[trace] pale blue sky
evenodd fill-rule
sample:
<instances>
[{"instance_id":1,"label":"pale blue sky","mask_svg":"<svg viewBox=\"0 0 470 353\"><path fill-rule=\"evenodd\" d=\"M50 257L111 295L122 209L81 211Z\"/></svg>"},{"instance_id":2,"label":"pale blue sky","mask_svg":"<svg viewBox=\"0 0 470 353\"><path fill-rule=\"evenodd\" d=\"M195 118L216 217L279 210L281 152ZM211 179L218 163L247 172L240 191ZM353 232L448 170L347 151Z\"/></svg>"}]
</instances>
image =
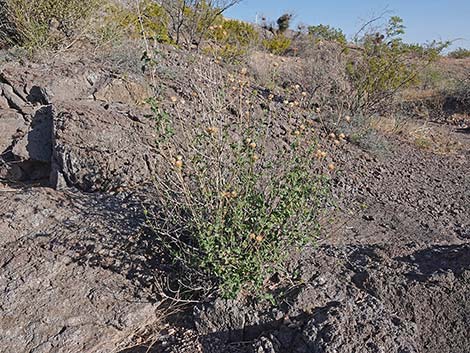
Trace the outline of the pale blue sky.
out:
<instances>
[{"instance_id":1,"label":"pale blue sky","mask_svg":"<svg viewBox=\"0 0 470 353\"><path fill-rule=\"evenodd\" d=\"M435 39L440 40L450 40L461 38L452 46L470 48L470 0L335 0L324 0L320 1L310 0L245 0L241 3L228 11L225 16L255 22L256 14L263 15L274 20L287 11L295 14L295 23L314 24L327 24L331 26L342 28L348 37L353 36L365 21L387 9L391 15L397 15L403 18L407 28L405 38L406 42L421 43Z\"/></svg>"}]
</instances>

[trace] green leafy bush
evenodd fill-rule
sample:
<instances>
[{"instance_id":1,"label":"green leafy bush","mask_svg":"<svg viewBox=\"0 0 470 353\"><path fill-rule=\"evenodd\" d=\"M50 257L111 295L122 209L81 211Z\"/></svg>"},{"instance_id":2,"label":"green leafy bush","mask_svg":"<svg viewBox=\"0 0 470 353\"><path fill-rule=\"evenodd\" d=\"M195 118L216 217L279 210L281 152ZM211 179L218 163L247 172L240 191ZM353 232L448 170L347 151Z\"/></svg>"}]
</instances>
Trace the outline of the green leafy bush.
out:
<instances>
[{"instance_id":1,"label":"green leafy bush","mask_svg":"<svg viewBox=\"0 0 470 353\"><path fill-rule=\"evenodd\" d=\"M264 39L262 42L264 48L273 54L280 55L285 54L290 48L292 43L291 39L282 34L278 34L273 37L268 39Z\"/></svg>"},{"instance_id":2,"label":"green leafy bush","mask_svg":"<svg viewBox=\"0 0 470 353\"><path fill-rule=\"evenodd\" d=\"M223 296L232 298L241 292L246 295L258 296L267 290L269 279L275 273L283 274L282 264L289 251L314 242L319 228L318 218L326 191L326 180L319 171L320 164L314 154L315 142L312 132L305 128L296 134L292 134L288 146L269 135L269 122L272 117L266 116L256 120L236 119L224 109L229 99L224 92L231 85L225 85L210 71L211 83L220 88L213 91L205 90L193 104L204 104L204 115L199 119L187 119L182 104L175 101L172 114L165 112L155 100L151 102L157 127L158 153L160 170L155 176L155 186L159 201L155 212L148 213L150 223L157 237L176 267L180 269L177 275L179 284L191 288L196 288L206 294L216 288Z\"/></svg>"},{"instance_id":3,"label":"green leafy bush","mask_svg":"<svg viewBox=\"0 0 470 353\"><path fill-rule=\"evenodd\" d=\"M102 41L112 41L121 37L126 36L133 38L140 38L143 36L147 39L151 39L160 43L172 43L169 33L169 19L167 14L162 6L152 1L148 0L138 4L138 8L126 6L115 3L109 3L104 9L104 20L99 32Z\"/></svg>"},{"instance_id":4,"label":"green leafy bush","mask_svg":"<svg viewBox=\"0 0 470 353\"><path fill-rule=\"evenodd\" d=\"M4 0L0 5L1 9L0 14L0 40L5 44L23 46L30 49L43 48L56 48L79 33L83 28L84 23L89 20L99 7L101 2L97 0Z\"/></svg>"},{"instance_id":5,"label":"green leafy bush","mask_svg":"<svg viewBox=\"0 0 470 353\"><path fill-rule=\"evenodd\" d=\"M449 42L434 42L426 46L417 47L404 44L401 37L405 28L400 17L392 16L382 34L378 32L373 34L367 33L361 38L356 41L359 46L359 55L353 56L346 68L356 92L353 107L353 111L369 111L378 109L382 103L387 102L394 97L396 93L402 89L418 83L420 69L438 58L440 52L447 46Z\"/></svg>"},{"instance_id":6,"label":"green leafy bush","mask_svg":"<svg viewBox=\"0 0 470 353\"><path fill-rule=\"evenodd\" d=\"M227 20L222 18L214 24L216 25L210 26L207 37L211 42L205 50L212 54L223 58L230 61L239 59L247 54L248 50L259 42L259 34L251 24L235 20Z\"/></svg>"},{"instance_id":7,"label":"green leafy bush","mask_svg":"<svg viewBox=\"0 0 470 353\"><path fill-rule=\"evenodd\" d=\"M345 45L347 41L345 36L341 29L334 28L327 25L321 25L314 26L308 26L308 34L314 37L315 40L332 41Z\"/></svg>"},{"instance_id":8,"label":"green leafy bush","mask_svg":"<svg viewBox=\"0 0 470 353\"><path fill-rule=\"evenodd\" d=\"M289 153L276 155L270 160L264 160L263 149L257 144L263 140L247 137L253 134L243 134L238 138L230 137L233 133L227 128L210 132L200 130L190 144L190 149L183 148L171 138L162 151L162 161L166 161L167 170L155 178L162 205L154 220L157 234L173 259L183 266L186 273L191 275L202 274L205 283L216 283L224 297L234 297L242 290L255 296L264 290L263 285L274 272L281 271L281 264L291 247L301 247L314 240L318 229L318 216L323 186L322 179L312 174L314 160L313 153L302 153L295 143ZM243 126L238 126L238 132L251 130ZM193 276L190 282L197 283Z\"/></svg>"}]
</instances>

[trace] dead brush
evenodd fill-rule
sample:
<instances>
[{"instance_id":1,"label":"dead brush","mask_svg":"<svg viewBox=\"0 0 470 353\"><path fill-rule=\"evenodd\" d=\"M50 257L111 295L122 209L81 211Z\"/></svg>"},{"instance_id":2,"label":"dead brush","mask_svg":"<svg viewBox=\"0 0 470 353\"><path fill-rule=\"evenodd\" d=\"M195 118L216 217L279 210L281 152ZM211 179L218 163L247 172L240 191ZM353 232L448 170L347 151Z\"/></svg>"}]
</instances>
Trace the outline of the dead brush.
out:
<instances>
[{"instance_id":1,"label":"dead brush","mask_svg":"<svg viewBox=\"0 0 470 353\"><path fill-rule=\"evenodd\" d=\"M461 147L461 143L452 136L451 132L442 127L432 123L412 120L408 118L404 118L400 119L395 117L378 117L371 121L371 127L380 132L387 135L395 135L421 149L432 151L433 153L444 154L451 154L459 151Z\"/></svg>"},{"instance_id":2,"label":"dead brush","mask_svg":"<svg viewBox=\"0 0 470 353\"><path fill-rule=\"evenodd\" d=\"M138 327L128 330L118 335L111 343L114 348L113 353L137 350L144 352L153 352L159 344L163 343L175 333L174 322L178 320L178 316L187 311L190 306L186 303L171 299L172 300L163 299L155 309L155 316L146 322L140 323ZM110 341L105 344L109 345Z\"/></svg>"},{"instance_id":3,"label":"dead brush","mask_svg":"<svg viewBox=\"0 0 470 353\"><path fill-rule=\"evenodd\" d=\"M19 45L31 50L38 49L60 48L63 44L67 45L71 43L87 29L86 24L97 11L102 2L95 0L34 0L30 1L22 0L4 0L0 2L0 38L1 44L10 46L15 45Z\"/></svg>"}]
</instances>

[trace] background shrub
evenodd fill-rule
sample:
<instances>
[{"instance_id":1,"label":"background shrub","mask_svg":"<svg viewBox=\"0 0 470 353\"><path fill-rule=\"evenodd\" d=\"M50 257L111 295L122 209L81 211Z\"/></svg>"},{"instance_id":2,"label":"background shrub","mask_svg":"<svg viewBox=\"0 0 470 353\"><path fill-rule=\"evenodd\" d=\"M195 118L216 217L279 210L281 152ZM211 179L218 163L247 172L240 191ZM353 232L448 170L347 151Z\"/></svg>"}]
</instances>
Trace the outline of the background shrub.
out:
<instances>
[{"instance_id":1,"label":"background shrub","mask_svg":"<svg viewBox=\"0 0 470 353\"><path fill-rule=\"evenodd\" d=\"M460 48L457 49L449 53L448 56L452 58L459 59L470 58L470 49Z\"/></svg>"},{"instance_id":2,"label":"background shrub","mask_svg":"<svg viewBox=\"0 0 470 353\"><path fill-rule=\"evenodd\" d=\"M263 47L271 53L273 54L280 55L284 54L290 49L292 41L291 39L282 34L277 34L271 38L265 39L262 41Z\"/></svg>"},{"instance_id":3,"label":"background shrub","mask_svg":"<svg viewBox=\"0 0 470 353\"><path fill-rule=\"evenodd\" d=\"M313 36L316 41L322 40L323 41L333 41L345 45L347 41L345 36L341 29L334 28L327 25L320 25L314 26L309 26L307 30L309 35Z\"/></svg>"},{"instance_id":4,"label":"background shrub","mask_svg":"<svg viewBox=\"0 0 470 353\"><path fill-rule=\"evenodd\" d=\"M382 103L387 102L388 108L392 100L399 91L418 83L419 74L422 69L438 58L441 51L448 46L449 42L434 42L426 46L411 46L403 43L402 38L405 29L402 18L393 15L389 20L382 32L366 33L360 38L356 38L356 42L359 46L356 54L352 56L347 65L347 70L352 84L356 92L355 101L352 107L353 112L361 111L365 113L380 110Z\"/></svg>"},{"instance_id":5,"label":"background shrub","mask_svg":"<svg viewBox=\"0 0 470 353\"><path fill-rule=\"evenodd\" d=\"M208 34L209 44L205 49L215 56L220 56L224 59L231 61L240 59L247 54L249 49L257 45L259 41L259 33L251 24L235 20L229 20L221 18L212 26L210 26Z\"/></svg>"},{"instance_id":6,"label":"background shrub","mask_svg":"<svg viewBox=\"0 0 470 353\"><path fill-rule=\"evenodd\" d=\"M188 46L194 45L199 46L208 33L209 29L219 17L222 14L229 8L240 2L242 0L166 0L161 3L170 21L170 36L173 42L178 45L185 43Z\"/></svg>"},{"instance_id":7,"label":"background shrub","mask_svg":"<svg viewBox=\"0 0 470 353\"><path fill-rule=\"evenodd\" d=\"M130 37L134 39L143 37L150 40L160 43L172 43L169 33L169 17L162 6L150 0L148 0L141 3L133 4L135 6L128 6L116 3L108 3L104 9L104 18L99 30L100 41L108 42Z\"/></svg>"},{"instance_id":8,"label":"background shrub","mask_svg":"<svg viewBox=\"0 0 470 353\"><path fill-rule=\"evenodd\" d=\"M4 44L13 45L20 45L30 49L43 48L56 48L82 31L83 31L84 25L98 9L101 2L98 0L4 0L1 5L0 18L0 35L2 36Z\"/></svg>"}]
</instances>

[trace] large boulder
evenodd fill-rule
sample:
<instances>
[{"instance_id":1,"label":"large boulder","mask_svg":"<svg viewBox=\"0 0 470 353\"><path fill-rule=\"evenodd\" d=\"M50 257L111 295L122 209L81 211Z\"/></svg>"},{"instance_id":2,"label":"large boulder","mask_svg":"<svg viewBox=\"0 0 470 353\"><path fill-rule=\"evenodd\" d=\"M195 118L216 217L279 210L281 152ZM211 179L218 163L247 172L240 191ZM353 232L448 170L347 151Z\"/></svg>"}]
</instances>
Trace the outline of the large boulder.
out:
<instances>
[{"instance_id":1,"label":"large boulder","mask_svg":"<svg viewBox=\"0 0 470 353\"><path fill-rule=\"evenodd\" d=\"M94 84L101 88L95 92L104 101L90 100L56 100L56 95L52 91L30 83L24 84L13 78L3 73L0 77L0 150L1 155L0 176L6 179L17 181L42 182L58 188L68 185L87 191L105 191L137 186L152 179L154 160L154 132L151 120L144 118L144 111L136 111L125 104L139 98L130 94L128 85L117 84L117 79L108 84ZM109 102L112 95L117 95L124 103ZM117 87L121 87L123 93L119 96Z\"/></svg>"},{"instance_id":2,"label":"large boulder","mask_svg":"<svg viewBox=\"0 0 470 353\"><path fill-rule=\"evenodd\" d=\"M121 106L102 105L97 102L69 102L56 105L53 117L52 165L51 179L54 184L63 179L70 186L75 186L85 191L112 190L134 186L147 182L152 179L154 160L154 137L152 124L148 121L138 117L130 111Z\"/></svg>"}]
</instances>

